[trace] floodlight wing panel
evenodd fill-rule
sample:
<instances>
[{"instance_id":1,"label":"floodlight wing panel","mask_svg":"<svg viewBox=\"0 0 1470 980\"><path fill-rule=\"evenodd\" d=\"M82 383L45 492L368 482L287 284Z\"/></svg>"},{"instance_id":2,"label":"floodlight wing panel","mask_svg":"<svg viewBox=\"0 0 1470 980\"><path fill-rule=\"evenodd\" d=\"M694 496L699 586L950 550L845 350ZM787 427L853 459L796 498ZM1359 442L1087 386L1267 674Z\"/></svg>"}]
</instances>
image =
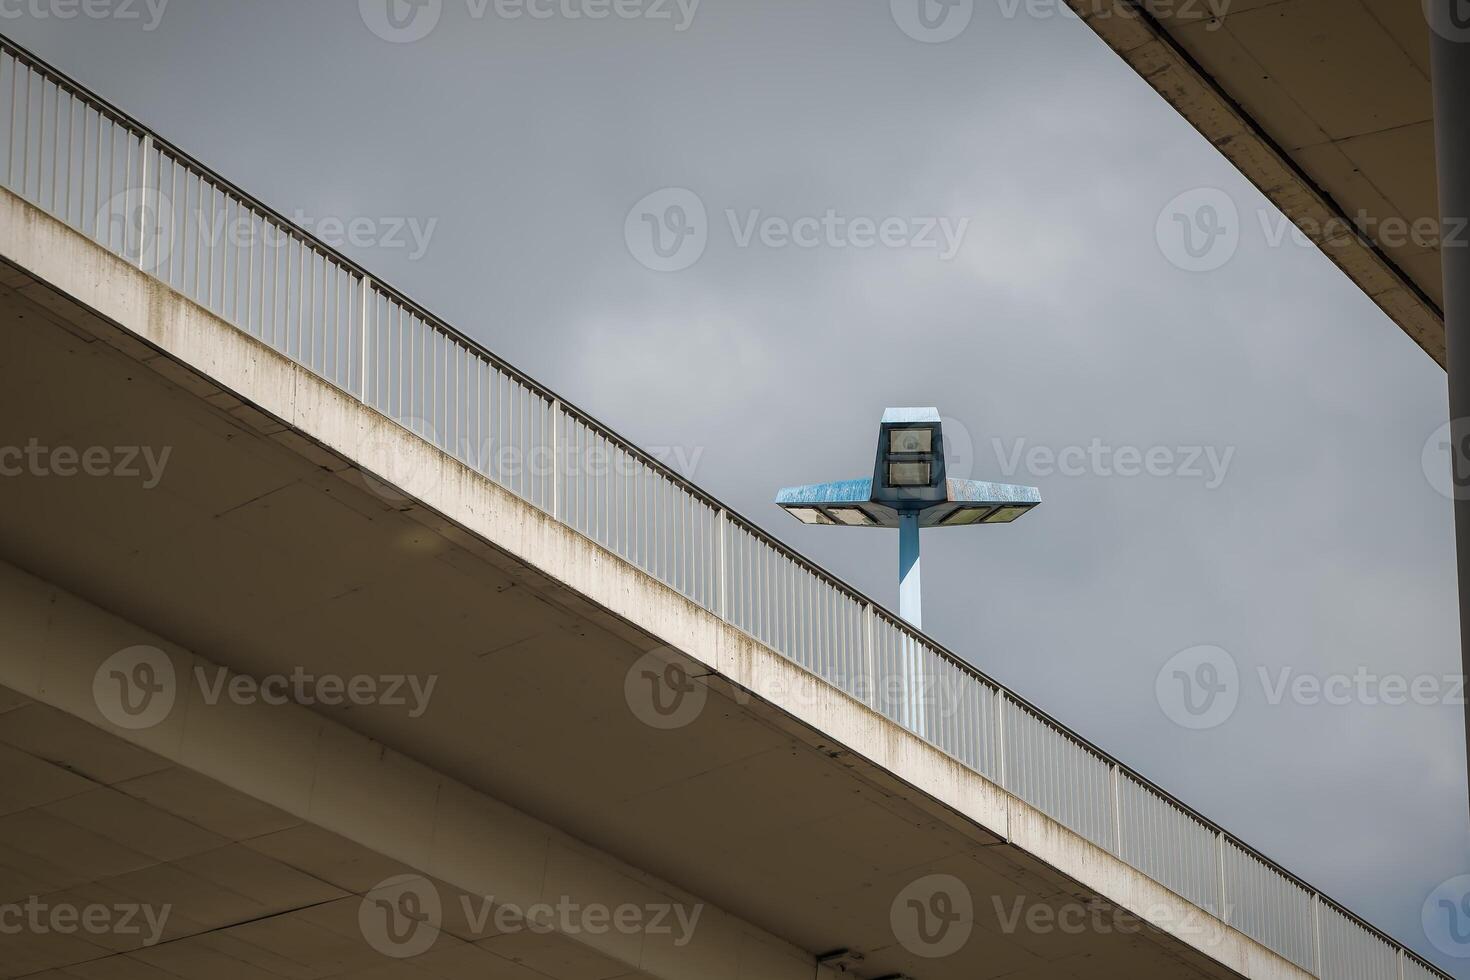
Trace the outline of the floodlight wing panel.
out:
<instances>
[{"instance_id":1,"label":"floodlight wing panel","mask_svg":"<svg viewBox=\"0 0 1470 980\"><path fill-rule=\"evenodd\" d=\"M871 496L871 478L866 478L784 488L778 492L775 502L782 507L798 506L857 505L868 503Z\"/></svg>"},{"instance_id":2,"label":"floodlight wing panel","mask_svg":"<svg viewBox=\"0 0 1470 980\"><path fill-rule=\"evenodd\" d=\"M1034 506L1041 502L1039 490L1033 487L952 478L947 480L947 499L956 504L998 506L1013 505Z\"/></svg>"}]
</instances>

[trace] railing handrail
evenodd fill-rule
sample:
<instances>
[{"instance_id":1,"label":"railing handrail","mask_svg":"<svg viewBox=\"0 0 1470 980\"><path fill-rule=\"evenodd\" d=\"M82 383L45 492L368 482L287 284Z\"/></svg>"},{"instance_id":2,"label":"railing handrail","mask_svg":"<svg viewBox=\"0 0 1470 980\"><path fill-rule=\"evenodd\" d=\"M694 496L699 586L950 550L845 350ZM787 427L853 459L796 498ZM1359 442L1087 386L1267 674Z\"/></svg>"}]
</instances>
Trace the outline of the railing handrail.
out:
<instances>
[{"instance_id":1,"label":"railing handrail","mask_svg":"<svg viewBox=\"0 0 1470 980\"><path fill-rule=\"evenodd\" d=\"M106 116L165 151L219 189L226 191L315 251L367 282L376 290L430 326L481 357L532 392L560 408L694 497L746 530L758 540L886 621L888 626L910 636L951 665L999 693L1063 737L1179 810L1182 814L1242 851L1423 967L1446 979L1450 977L1388 934L1071 728L1025 697L1018 694L923 631L902 620L879 601L814 562L590 414L499 356L481 342L457 329L424 306L258 198L124 110L100 96L1 32L0 49Z\"/></svg>"}]
</instances>

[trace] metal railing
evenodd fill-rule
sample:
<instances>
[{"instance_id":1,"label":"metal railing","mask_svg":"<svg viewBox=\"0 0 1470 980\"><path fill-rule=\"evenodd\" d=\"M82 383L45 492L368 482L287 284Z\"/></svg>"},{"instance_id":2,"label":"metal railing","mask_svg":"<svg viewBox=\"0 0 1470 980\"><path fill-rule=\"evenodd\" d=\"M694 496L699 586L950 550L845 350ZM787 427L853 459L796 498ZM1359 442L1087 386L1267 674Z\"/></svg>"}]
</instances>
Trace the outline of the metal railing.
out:
<instances>
[{"instance_id":1,"label":"metal railing","mask_svg":"<svg viewBox=\"0 0 1470 980\"><path fill-rule=\"evenodd\" d=\"M775 540L669 469L168 142L0 35L0 104L3 186L262 342L894 721L1196 905L1320 977L1347 980L1407 980L1446 976L1383 934L847 585Z\"/></svg>"}]
</instances>

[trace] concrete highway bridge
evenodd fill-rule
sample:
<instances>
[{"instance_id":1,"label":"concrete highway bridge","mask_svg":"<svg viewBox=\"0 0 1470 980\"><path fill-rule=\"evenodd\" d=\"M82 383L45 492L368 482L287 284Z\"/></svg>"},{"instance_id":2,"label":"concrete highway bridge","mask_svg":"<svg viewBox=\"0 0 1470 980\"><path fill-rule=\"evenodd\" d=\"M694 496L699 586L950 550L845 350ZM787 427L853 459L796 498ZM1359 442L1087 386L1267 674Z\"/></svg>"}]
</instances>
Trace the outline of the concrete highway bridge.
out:
<instances>
[{"instance_id":1,"label":"concrete highway bridge","mask_svg":"<svg viewBox=\"0 0 1470 980\"><path fill-rule=\"evenodd\" d=\"M753 525L132 118L8 41L0 46L0 760L0 976L106 980L414 980L611 980L1210 978L1410 980L1444 976L1367 923Z\"/></svg>"}]
</instances>

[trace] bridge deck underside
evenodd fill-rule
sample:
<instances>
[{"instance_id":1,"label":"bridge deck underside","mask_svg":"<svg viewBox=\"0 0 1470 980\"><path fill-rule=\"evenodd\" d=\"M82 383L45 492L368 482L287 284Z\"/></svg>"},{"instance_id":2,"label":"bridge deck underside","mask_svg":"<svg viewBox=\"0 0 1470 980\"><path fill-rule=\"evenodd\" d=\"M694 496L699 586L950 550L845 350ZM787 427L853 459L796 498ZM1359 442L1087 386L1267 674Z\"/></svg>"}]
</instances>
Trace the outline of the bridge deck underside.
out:
<instances>
[{"instance_id":1,"label":"bridge deck underside","mask_svg":"<svg viewBox=\"0 0 1470 980\"><path fill-rule=\"evenodd\" d=\"M650 726L631 706L625 689L631 668L655 642L481 542L386 487L370 487L341 460L140 344L129 357L93 333L116 331L11 267L0 266L0 417L22 445L147 449L167 462L154 482L140 450L134 475L68 476L30 472L0 480L0 559L228 668L257 678L305 670L346 677L412 673L438 681L421 713L412 704L314 705L313 710L713 903L810 953L850 947L866 954L861 976L903 973L920 978L1221 977L1236 974L1150 928L1031 928L1077 908L1109 907L1105 901L1004 841L936 806L919 806L899 781L755 701L712 686L704 709L675 731ZM0 747L31 755L62 795L14 804L57 832L0 850L0 897L80 886L127 890L123 877L144 872L104 861L52 882L26 873L23 861L64 863L74 796L131 797L130 788L52 751L43 730L26 723L43 709L25 704L0 716ZM225 941L261 916L299 918L338 937L332 903L349 902L361 879L324 876L268 850L271 840L309 832L299 826L274 826L268 809L239 841L177 811L159 818L248 861L282 863L283 893L213 919L191 915L189 896L179 893L180 923L197 921L211 938L176 939L190 948ZM895 896L916 878L941 872L961 879L975 899L973 936L943 960L919 958L896 941L890 914ZM264 970L243 976L353 976L323 960L302 972ZM62 966L74 953L31 949L19 963ZM543 975L596 978L629 973L547 969ZM133 977L134 973L71 967L68 975ZM175 976L216 976L182 958ZM140 771L128 779L188 779Z\"/></svg>"}]
</instances>

